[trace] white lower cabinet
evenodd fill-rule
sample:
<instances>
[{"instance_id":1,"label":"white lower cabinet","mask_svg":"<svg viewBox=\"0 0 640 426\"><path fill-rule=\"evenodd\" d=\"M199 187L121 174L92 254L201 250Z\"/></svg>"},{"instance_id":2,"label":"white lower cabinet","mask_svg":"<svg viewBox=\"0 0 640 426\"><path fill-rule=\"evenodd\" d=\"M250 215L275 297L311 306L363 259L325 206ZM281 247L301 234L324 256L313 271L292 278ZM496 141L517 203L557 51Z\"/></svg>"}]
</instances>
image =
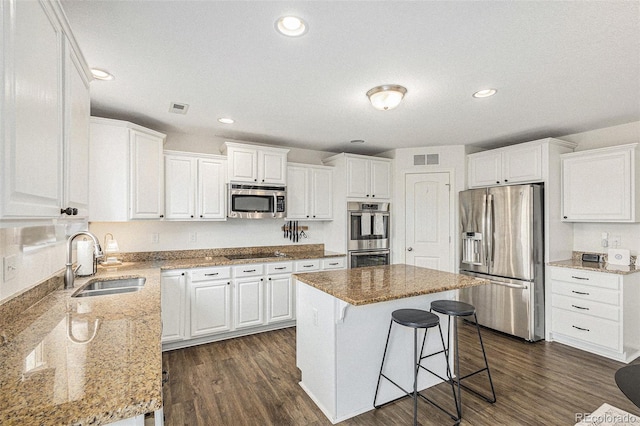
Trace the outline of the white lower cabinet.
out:
<instances>
[{"instance_id":1,"label":"white lower cabinet","mask_svg":"<svg viewBox=\"0 0 640 426\"><path fill-rule=\"evenodd\" d=\"M640 312L637 308L640 304L640 274L630 274L626 275L556 267L549 267L551 292L551 334L552 340L613 359L627 363L640 355Z\"/></svg>"},{"instance_id":2,"label":"white lower cabinet","mask_svg":"<svg viewBox=\"0 0 640 426\"><path fill-rule=\"evenodd\" d=\"M323 269L343 269L345 265L345 257L331 258L221 266L166 271L162 272L161 291L163 329L162 336L163 349L168 350L295 325L296 316L295 301L295 285L291 275L295 272L311 272Z\"/></svg>"},{"instance_id":3,"label":"white lower cabinet","mask_svg":"<svg viewBox=\"0 0 640 426\"><path fill-rule=\"evenodd\" d=\"M184 327L186 307L185 301L186 285L186 275L184 271L170 271L162 274L161 281L161 302L162 334L162 343L168 342L181 341L185 339L185 331Z\"/></svg>"}]
</instances>

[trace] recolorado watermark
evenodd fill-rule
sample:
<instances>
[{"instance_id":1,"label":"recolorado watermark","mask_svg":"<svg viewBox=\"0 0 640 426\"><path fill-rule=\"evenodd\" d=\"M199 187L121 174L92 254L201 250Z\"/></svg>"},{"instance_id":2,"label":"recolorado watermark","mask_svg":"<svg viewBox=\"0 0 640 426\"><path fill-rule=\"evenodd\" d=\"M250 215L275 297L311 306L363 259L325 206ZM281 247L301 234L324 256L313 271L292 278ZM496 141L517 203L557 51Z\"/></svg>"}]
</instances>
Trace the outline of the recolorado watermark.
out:
<instances>
[{"instance_id":1,"label":"recolorado watermark","mask_svg":"<svg viewBox=\"0 0 640 426\"><path fill-rule=\"evenodd\" d=\"M575 413L575 422L582 422L588 425L592 424L595 425L603 425L632 424L636 424L640 425L640 419L637 417L629 413L615 413L609 412L599 413L593 412L595 413Z\"/></svg>"}]
</instances>

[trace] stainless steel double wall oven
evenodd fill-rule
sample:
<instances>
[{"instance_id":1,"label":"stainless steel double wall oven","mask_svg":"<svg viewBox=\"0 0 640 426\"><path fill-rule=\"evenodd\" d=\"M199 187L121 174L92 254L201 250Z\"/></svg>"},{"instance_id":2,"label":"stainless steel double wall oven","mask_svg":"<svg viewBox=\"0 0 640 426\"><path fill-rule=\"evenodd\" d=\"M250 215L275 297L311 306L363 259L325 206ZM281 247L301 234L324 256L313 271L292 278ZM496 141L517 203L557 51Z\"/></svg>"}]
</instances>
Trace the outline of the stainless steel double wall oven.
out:
<instances>
[{"instance_id":1,"label":"stainless steel double wall oven","mask_svg":"<svg viewBox=\"0 0 640 426\"><path fill-rule=\"evenodd\" d=\"M348 212L348 237L347 246L349 258L349 267L354 268L368 266L386 265L390 264L390 203L376 202L348 202L347 206Z\"/></svg>"}]
</instances>

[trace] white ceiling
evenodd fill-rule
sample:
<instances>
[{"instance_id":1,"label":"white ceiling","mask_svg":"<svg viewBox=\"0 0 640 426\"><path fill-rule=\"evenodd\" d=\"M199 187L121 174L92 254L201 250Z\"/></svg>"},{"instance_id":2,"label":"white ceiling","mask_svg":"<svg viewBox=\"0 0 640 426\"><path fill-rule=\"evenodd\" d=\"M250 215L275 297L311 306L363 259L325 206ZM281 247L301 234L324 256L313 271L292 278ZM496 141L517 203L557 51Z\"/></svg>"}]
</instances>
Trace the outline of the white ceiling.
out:
<instances>
[{"instance_id":1,"label":"white ceiling","mask_svg":"<svg viewBox=\"0 0 640 426\"><path fill-rule=\"evenodd\" d=\"M75 34L90 66L106 69L115 75L115 80L91 82L92 115L130 120L160 131L225 138L319 150L374 153L400 147L470 144L489 147L551 136L560 136L640 120L640 1L539 1L527 2L505 1L288 1L117 1L61 0ZM409 90L399 108L389 111L374 110L364 93L380 84L401 84ZM308 21L309 31L301 38L284 37L273 29L277 17L292 13ZM187 116L168 113L171 101L190 104ZM499 90L492 98L473 99L472 92L488 87ZM237 120L231 126L216 122L222 116ZM353 138L366 140L365 145L348 144Z\"/></svg>"}]
</instances>

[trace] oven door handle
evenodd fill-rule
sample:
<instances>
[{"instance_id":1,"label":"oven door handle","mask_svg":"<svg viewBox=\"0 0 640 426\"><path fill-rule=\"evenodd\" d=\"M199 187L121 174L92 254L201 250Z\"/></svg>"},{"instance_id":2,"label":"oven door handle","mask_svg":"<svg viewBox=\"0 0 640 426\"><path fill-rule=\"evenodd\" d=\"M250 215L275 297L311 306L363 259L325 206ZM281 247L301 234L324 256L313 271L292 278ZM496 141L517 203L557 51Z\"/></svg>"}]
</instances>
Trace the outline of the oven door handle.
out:
<instances>
[{"instance_id":1,"label":"oven door handle","mask_svg":"<svg viewBox=\"0 0 640 426\"><path fill-rule=\"evenodd\" d=\"M366 251L350 252L350 255L353 256L375 255L382 254L390 254L390 251L388 250L384 250L380 251Z\"/></svg>"},{"instance_id":2,"label":"oven door handle","mask_svg":"<svg viewBox=\"0 0 640 426\"><path fill-rule=\"evenodd\" d=\"M366 212L358 211L359 212L352 211L348 213L352 216L362 216L363 213L370 213L373 215L378 214L384 216L388 216L391 214L388 212L368 211Z\"/></svg>"}]
</instances>

